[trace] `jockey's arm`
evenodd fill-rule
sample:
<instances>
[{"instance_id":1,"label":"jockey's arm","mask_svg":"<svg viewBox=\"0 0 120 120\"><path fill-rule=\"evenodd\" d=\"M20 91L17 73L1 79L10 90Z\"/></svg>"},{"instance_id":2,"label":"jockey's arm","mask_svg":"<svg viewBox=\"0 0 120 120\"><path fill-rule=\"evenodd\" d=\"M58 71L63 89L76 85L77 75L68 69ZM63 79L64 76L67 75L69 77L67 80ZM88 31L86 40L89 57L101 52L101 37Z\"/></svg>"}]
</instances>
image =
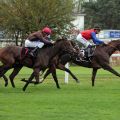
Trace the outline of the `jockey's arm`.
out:
<instances>
[{"instance_id":1,"label":"jockey's arm","mask_svg":"<svg viewBox=\"0 0 120 120\"><path fill-rule=\"evenodd\" d=\"M104 42L100 40L96 37L96 33L94 32L91 33L91 34L93 42L95 42L93 43L98 45L99 44L105 43Z\"/></svg>"},{"instance_id":2,"label":"jockey's arm","mask_svg":"<svg viewBox=\"0 0 120 120\"><path fill-rule=\"evenodd\" d=\"M36 37L40 39L39 40L45 44L47 44L51 45L52 43L46 39L45 39L41 33L40 31L37 35L36 33Z\"/></svg>"}]
</instances>

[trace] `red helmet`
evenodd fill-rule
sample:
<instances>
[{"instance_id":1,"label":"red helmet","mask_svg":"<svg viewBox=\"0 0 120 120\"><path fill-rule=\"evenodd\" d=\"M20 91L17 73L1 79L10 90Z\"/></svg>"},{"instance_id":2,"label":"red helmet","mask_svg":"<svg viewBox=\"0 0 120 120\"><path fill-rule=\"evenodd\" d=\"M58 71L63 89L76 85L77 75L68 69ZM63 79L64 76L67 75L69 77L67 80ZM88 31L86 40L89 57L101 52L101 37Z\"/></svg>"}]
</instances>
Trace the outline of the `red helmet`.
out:
<instances>
[{"instance_id":1,"label":"red helmet","mask_svg":"<svg viewBox=\"0 0 120 120\"><path fill-rule=\"evenodd\" d=\"M42 32L49 34L53 33L52 32L52 30L48 27L44 27L46 28L43 28Z\"/></svg>"}]
</instances>

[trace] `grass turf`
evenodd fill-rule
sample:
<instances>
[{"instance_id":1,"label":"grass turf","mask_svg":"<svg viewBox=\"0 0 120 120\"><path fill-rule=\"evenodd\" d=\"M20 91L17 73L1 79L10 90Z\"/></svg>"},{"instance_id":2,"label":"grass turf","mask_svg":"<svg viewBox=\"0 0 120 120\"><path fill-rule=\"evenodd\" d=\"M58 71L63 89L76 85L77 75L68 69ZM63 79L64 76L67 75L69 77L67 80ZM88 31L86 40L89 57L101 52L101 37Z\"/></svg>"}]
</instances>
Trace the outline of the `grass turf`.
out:
<instances>
[{"instance_id":1,"label":"grass turf","mask_svg":"<svg viewBox=\"0 0 120 120\"><path fill-rule=\"evenodd\" d=\"M0 120L27 120L25 119L32 120L119 120L120 116L120 79L117 77L108 72L103 70L99 70L97 75L95 87L91 87L91 69L84 68L80 67L71 67L72 72L82 81L78 85L69 75L69 84L64 84L64 72L58 70L57 72L59 81L61 88L60 90L57 89L54 82L53 81L51 76L49 76L43 84L38 85L34 86L35 85L30 85L24 93L22 90L22 86L23 88L24 83L19 80L24 77L27 78L32 71L26 68L24 68L16 78L15 80L16 88L12 88L10 82L8 87L6 88L4 87L4 83L1 77L0 86ZM119 67L114 68L118 71ZM11 71L6 74L9 75Z\"/></svg>"}]
</instances>

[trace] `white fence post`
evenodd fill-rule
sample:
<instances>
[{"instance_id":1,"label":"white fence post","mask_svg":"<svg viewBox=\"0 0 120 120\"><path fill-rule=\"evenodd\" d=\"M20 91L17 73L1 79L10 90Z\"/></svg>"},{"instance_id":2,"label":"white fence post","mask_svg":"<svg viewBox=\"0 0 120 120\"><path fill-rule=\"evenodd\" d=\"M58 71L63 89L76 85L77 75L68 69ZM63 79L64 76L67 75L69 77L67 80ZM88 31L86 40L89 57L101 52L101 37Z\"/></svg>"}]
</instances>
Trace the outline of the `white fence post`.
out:
<instances>
[{"instance_id":1,"label":"white fence post","mask_svg":"<svg viewBox=\"0 0 120 120\"><path fill-rule=\"evenodd\" d=\"M68 83L69 74L66 72L65 73L65 83ZM68 63L64 66L67 68L69 68L69 63Z\"/></svg>"}]
</instances>

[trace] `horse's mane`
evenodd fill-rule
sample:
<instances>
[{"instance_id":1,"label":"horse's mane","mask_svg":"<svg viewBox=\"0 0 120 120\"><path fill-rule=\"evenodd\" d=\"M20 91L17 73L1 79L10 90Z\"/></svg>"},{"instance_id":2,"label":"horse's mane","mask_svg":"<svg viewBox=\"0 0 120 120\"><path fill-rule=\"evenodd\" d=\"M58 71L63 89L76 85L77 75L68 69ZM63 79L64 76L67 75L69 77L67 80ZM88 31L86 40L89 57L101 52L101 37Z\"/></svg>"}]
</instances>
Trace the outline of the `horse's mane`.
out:
<instances>
[{"instance_id":1,"label":"horse's mane","mask_svg":"<svg viewBox=\"0 0 120 120\"><path fill-rule=\"evenodd\" d=\"M59 43L57 42L68 40L64 38L59 38L61 39L58 39L54 42L57 43Z\"/></svg>"},{"instance_id":2,"label":"horse's mane","mask_svg":"<svg viewBox=\"0 0 120 120\"><path fill-rule=\"evenodd\" d=\"M52 44L50 45L45 45L40 49L43 49L48 48L54 46Z\"/></svg>"},{"instance_id":3,"label":"horse's mane","mask_svg":"<svg viewBox=\"0 0 120 120\"><path fill-rule=\"evenodd\" d=\"M57 39L53 44L53 45L52 44L50 45L45 45L41 48L44 48L42 49L50 47L54 45L57 43L63 41L67 40L65 39Z\"/></svg>"}]
</instances>

